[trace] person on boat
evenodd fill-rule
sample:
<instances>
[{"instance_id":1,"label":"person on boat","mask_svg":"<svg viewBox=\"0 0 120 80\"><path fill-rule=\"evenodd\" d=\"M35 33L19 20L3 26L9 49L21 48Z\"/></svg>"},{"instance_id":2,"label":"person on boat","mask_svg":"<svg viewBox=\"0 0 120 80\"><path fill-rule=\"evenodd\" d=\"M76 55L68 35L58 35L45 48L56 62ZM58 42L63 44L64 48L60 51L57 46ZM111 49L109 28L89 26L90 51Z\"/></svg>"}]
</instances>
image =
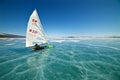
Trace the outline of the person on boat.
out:
<instances>
[{"instance_id":1,"label":"person on boat","mask_svg":"<svg viewBox=\"0 0 120 80\"><path fill-rule=\"evenodd\" d=\"M36 43L33 49L34 50L40 50L45 48L45 46L41 46L37 44Z\"/></svg>"}]
</instances>

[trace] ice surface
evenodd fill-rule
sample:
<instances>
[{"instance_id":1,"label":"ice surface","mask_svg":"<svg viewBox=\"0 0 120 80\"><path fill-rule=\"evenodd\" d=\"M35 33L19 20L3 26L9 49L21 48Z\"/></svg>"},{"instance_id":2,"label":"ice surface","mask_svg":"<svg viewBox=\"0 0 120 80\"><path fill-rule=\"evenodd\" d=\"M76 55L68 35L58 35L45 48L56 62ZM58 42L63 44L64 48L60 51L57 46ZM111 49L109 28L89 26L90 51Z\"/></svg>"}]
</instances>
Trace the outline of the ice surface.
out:
<instances>
[{"instance_id":1,"label":"ice surface","mask_svg":"<svg viewBox=\"0 0 120 80\"><path fill-rule=\"evenodd\" d=\"M25 40L23 39L4 39L6 40L1 39L0 42L0 80L120 80L120 40L118 39L89 39L85 40L73 39L67 40L69 39L58 39L52 40L50 41L50 45L52 45L55 47L38 51L32 51L31 48L25 48Z\"/></svg>"}]
</instances>

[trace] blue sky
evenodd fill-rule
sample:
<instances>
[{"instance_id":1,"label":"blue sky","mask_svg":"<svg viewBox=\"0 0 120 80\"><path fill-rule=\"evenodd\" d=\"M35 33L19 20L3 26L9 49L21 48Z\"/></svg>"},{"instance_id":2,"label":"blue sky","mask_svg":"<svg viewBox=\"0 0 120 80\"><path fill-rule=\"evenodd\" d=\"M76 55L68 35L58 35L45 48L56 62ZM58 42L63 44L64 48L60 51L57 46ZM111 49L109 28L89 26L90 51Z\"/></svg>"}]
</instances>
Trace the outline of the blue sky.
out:
<instances>
[{"instance_id":1,"label":"blue sky","mask_svg":"<svg viewBox=\"0 0 120 80\"><path fill-rule=\"evenodd\" d=\"M31 14L35 8L36 8L40 17L43 27L45 31L46 35L51 36L59 36L66 35L64 36L71 35L86 35L101 36L105 36L120 35L120 0L0 0L0 32L10 33L15 34L26 35L26 30L28 21Z\"/></svg>"}]
</instances>

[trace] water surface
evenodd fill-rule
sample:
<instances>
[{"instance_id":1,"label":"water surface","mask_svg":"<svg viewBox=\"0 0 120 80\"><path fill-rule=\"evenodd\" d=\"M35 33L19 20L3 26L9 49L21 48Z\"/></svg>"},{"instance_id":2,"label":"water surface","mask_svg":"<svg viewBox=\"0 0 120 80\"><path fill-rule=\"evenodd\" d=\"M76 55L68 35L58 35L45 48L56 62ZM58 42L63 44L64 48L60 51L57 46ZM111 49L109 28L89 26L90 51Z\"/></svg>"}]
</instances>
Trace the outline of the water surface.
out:
<instances>
[{"instance_id":1,"label":"water surface","mask_svg":"<svg viewBox=\"0 0 120 80\"><path fill-rule=\"evenodd\" d=\"M23 39L0 39L0 80L120 80L120 39L99 39L79 40L54 40L49 43L52 45L54 45L54 48L46 49L38 51L33 51L29 48L25 48L25 40Z\"/></svg>"}]
</instances>

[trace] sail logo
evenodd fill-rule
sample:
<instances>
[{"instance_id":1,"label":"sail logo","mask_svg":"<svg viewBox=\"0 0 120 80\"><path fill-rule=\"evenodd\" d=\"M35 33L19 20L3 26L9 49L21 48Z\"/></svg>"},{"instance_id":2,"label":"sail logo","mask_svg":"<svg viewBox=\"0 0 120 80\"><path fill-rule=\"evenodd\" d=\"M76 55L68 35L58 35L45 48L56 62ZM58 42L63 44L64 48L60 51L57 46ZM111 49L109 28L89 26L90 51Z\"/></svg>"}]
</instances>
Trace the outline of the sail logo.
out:
<instances>
[{"instance_id":1,"label":"sail logo","mask_svg":"<svg viewBox=\"0 0 120 80\"><path fill-rule=\"evenodd\" d=\"M35 26L38 27L37 22L39 22L35 19L32 19L32 21L33 23L31 24Z\"/></svg>"},{"instance_id":2,"label":"sail logo","mask_svg":"<svg viewBox=\"0 0 120 80\"><path fill-rule=\"evenodd\" d=\"M32 22L36 23L37 21L38 20L32 19Z\"/></svg>"},{"instance_id":3,"label":"sail logo","mask_svg":"<svg viewBox=\"0 0 120 80\"><path fill-rule=\"evenodd\" d=\"M30 34L31 33L36 34L38 33L38 31L31 29L29 29Z\"/></svg>"}]
</instances>

